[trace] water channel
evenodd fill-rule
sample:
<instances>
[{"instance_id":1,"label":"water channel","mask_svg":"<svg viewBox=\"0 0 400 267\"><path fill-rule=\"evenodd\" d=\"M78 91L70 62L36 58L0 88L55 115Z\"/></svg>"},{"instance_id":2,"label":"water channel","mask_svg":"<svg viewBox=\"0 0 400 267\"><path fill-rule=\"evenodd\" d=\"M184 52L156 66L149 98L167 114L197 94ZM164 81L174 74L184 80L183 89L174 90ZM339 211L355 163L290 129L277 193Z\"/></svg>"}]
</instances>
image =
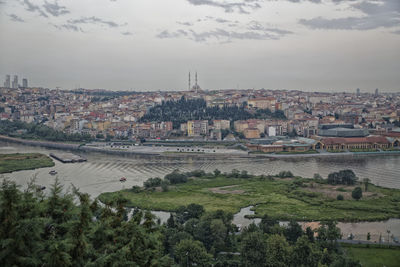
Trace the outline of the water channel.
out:
<instances>
[{"instance_id":1,"label":"water channel","mask_svg":"<svg viewBox=\"0 0 400 267\"><path fill-rule=\"evenodd\" d=\"M36 176L36 183L47 187L54 182L55 177L49 174L49 170L56 170L58 179L67 187L73 184L83 192L87 192L93 197L97 197L100 193L120 190L126 188L130 188L134 185L142 185L145 180L151 177L162 177L176 169L186 172L191 170L200 169L210 172L217 168L223 172L229 172L233 169L244 170L256 175L267 174L276 174L284 170L289 170L295 175L306 177L312 177L316 172L325 177L331 172L346 169L352 169L360 179L368 178L375 184L387 187L400 189L400 155L378 156L364 156L342 157L271 159L267 158L239 158L235 157L229 158L218 157L174 156L120 155L111 155L91 152L81 154L89 161L81 163L67 164L55 161L55 167L9 173L4 175L24 187L33 176ZM387 229L395 236L400 237L400 220L392 219L386 222L339 224L344 236L350 233L357 236L366 236L368 231L372 234L385 236ZM47 154L58 151L51 149L23 145L12 143L0 142L0 153L20 153L35 152ZM234 223L244 226L251 222L243 217L251 213L250 207L235 215ZM122 177L126 177L127 181L122 183L118 180ZM161 212L159 217L166 217Z\"/></svg>"}]
</instances>

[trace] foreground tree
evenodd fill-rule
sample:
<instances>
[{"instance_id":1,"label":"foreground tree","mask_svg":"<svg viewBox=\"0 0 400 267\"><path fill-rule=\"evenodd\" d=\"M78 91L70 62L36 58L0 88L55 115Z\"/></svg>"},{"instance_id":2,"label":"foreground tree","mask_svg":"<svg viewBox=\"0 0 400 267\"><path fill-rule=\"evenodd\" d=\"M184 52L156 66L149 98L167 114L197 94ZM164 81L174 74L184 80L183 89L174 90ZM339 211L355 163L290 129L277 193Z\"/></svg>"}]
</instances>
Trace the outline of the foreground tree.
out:
<instances>
[{"instance_id":1,"label":"foreground tree","mask_svg":"<svg viewBox=\"0 0 400 267\"><path fill-rule=\"evenodd\" d=\"M202 243L198 241L188 240L190 239L185 239L178 243L175 248L175 255L177 262L181 264L181 266L209 266L211 262L212 255L208 254Z\"/></svg>"}]
</instances>

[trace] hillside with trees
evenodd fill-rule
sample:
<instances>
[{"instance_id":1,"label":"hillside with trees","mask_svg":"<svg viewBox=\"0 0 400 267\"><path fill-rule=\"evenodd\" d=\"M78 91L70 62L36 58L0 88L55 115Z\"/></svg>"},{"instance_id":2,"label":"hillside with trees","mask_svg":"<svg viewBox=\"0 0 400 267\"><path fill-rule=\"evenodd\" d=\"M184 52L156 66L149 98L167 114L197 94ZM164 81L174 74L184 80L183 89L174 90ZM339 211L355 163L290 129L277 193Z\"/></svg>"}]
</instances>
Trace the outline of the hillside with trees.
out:
<instances>
[{"instance_id":1,"label":"hillside with trees","mask_svg":"<svg viewBox=\"0 0 400 267\"><path fill-rule=\"evenodd\" d=\"M206 120L223 119L232 121L249 119L253 118L262 119L272 118L279 119L286 119L286 118L282 111L278 110L276 112L272 112L268 109L262 109L252 112L246 109L244 105L240 106L225 106L221 108L217 106L213 107L207 107L205 99L186 99L183 97L177 101L167 101L153 107L141 118L141 122L156 121L172 121L175 129L179 128L180 124L190 120Z\"/></svg>"},{"instance_id":2,"label":"hillside with trees","mask_svg":"<svg viewBox=\"0 0 400 267\"><path fill-rule=\"evenodd\" d=\"M88 134L81 134L77 133L73 134L68 134L62 131L56 130L43 124L32 123L28 123L20 121L14 121L4 120L0 122L0 135L4 135L26 139L40 140L53 141L61 141L84 142L88 142L94 139Z\"/></svg>"}]
</instances>

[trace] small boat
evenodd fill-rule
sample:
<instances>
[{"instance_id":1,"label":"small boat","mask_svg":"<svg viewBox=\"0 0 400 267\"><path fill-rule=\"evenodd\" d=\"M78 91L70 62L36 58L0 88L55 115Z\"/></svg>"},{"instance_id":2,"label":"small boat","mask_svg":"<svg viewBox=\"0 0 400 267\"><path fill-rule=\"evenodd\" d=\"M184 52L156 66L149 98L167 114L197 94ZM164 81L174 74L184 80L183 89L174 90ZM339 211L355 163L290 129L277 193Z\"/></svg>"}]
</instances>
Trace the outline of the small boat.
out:
<instances>
[{"instance_id":1,"label":"small boat","mask_svg":"<svg viewBox=\"0 0 400 267\"><path fill-rule=\"evenodd\" d=\"M58 173L54 170L52 170L48 173L51 175L55 175Z\"/></svg>"},{"instance_id":2,"label":"small boat","mask_svg":"<svg viewBox=\"0 0 400 267\"><path fill-rule=\"evenodd\" d=\"M120 180L120 182L124 182L128 179L125 177L121 177Z\"/></svg>"}]
</instances>

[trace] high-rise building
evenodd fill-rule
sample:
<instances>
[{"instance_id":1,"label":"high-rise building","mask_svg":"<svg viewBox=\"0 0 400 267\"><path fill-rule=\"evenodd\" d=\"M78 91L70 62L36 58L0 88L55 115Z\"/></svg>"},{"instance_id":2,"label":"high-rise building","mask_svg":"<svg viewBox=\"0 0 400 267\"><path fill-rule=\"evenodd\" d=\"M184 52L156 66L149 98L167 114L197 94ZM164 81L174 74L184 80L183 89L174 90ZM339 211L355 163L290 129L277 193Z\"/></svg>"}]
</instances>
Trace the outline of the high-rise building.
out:
<instances>
[{"instance_id":1,"label":"high-rise building","mask_svg":"<svg viewBox=\"0 0 400 267\"><path fill-rule=\"evenodd\" d=\"M356 93L357 96L360 96L360 88L357 88Z\"/></svg>"},{"instance_id":2,"label":"high-rise building","mask_svg":"<svg viewBox=\"0 0 400 267\"><path fill-rule=\"evenodd\" d=\"M6 79L4 83L4 87L9 88L11 87L11 84L10 75L6 75Z\"/></svg>"},{"instance_id":3,"label":"high-rise building","mask_svg":"<svg viewBox=\"0 0 400 267\"><path fill-rule=\"evenodd\" d=\"M375 96L378 96L379 95L379 91L377 87L375 91Z\"/></svg>"},{"instance_id":4,"label":"high-rise building","mask_svg":"<svg viewBox=\"0 0 400 267\"><path fill-rule=\"evenodd\" d=\"M28 81L25 77L22 81L22 86L25 88L29 87L28 86Z\"/></svg>"},{"instance_id":5,"label":"high-rise building","mask_svg":"<svg viewBox=\"0 0 400 267\"><path fill-rule=\"evenodd\" d=\"M18 89L18 75L14 75L14 78L12 84L12 88L14 89Z\"/></svg>"}]
</instances>

